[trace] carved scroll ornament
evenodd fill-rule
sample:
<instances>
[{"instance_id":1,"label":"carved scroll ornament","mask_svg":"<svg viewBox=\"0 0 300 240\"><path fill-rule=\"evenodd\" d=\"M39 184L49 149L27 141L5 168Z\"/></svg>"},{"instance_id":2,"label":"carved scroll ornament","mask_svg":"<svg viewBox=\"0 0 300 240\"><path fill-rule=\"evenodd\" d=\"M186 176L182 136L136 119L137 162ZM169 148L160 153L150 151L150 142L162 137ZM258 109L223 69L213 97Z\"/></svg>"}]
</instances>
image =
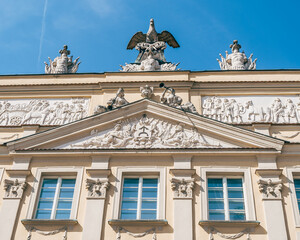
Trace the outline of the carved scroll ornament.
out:
<instances>
[{"instance_id":1,"label":"carved scroll ornament","mask_svg":"<svg viewBox=\"0 0 300 240\"><path fill-rule=\"evenodd\" d=\"M282 180L277 180L275 181L270 179L266 180L260 179L258 182L259 187L259 191L263 194L263 198L266 199L281 199L281 193L283 185L282 184Z\"/></svg>"},{"instance_id":2,"label":"carved scroll ornament","mask_svg":"<svg viewBox=\"0 0 300 240\"><path fill-rule=\"evenodd\" d=\"M109 183L107 180L101 180L97 179L97 180L90 179L86 179L86 188L88 191L88 197L91 198L105 198L106 196L107 189L108 189L110 184Z\"/></svg>"},{"instance_id":3,"label":"carved scroll ornament","mask_svg":"<svg viewBox=\"0 0 300 240\"><path fill-rule=\"evenodd\" d=\"M5 179L4 182L5 198L22 198L23 193L27 186L27 183L24 181L19 181L18 179L12 180Z\"/></svg>"},{"instance_id":4,"label":"carved scroll ornament","mask_svg":"<svg viewBox=\"0 0 300 240\"><path fill-rule=\"evenodd\" d=\"M189 179L184 179L172 178L171 181L171 187L173 191L174 195L174 198L192 198L193 191L194 187L194 180L193 178Z\"/></svg>"}]
</instances>

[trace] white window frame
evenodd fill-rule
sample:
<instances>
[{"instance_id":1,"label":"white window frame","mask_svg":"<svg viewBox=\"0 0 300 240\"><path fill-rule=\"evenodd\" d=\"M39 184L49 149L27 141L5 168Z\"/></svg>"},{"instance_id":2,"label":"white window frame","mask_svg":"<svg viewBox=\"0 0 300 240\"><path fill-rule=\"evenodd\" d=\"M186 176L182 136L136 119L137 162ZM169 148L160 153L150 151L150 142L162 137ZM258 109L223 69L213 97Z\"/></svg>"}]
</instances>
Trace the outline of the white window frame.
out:
<instances>
[{"instance_id":1,"label":"white window frame","mask_svg":"<svg viewBox=\"0 0 300 240\"><path fill-rule=\"evenodd\" d=\"M79 199L82 181L83 173L83 167L72 167L70 168L58 167L56 168L38 168L36 172L35 178L32 190L31 198L29 204L29 208L27 214L27 219L44 220L42 219L35 219L36 215L37 205L38 204L41 190L41 186L44 178L76 178L74 191L71 211L69 219L76 219L78 210ZM52 218L53 212L52 210L51 214L51 218L46 220L55 220Z\"/></svg>"},{"instance_id":2,"label":"white window frame","mask_svg":"<svg viewBox=\"0 0 300 240\"><path fill-rule=\"evenodd\" d=\"M293 213L294 217L295 225L297 228L300 228L300 216L297 199L296 194L296 192L294 182L294 178L299 178L300 180L300 166L298 166L291 168L287 168L287 177L289 180L290 193L292 206Z\"/></svg>"},{"instance_id":3,"label":"white window frame","mask_svg":"<svg viewBox=\"0 0 300 240\"><path fill-rule=\"evenodd\" d=\"M208 193L208 189L207 180L209 178L224 178L222 177L231 178L243 178L243 185L244 201L245 209L246 221L256 221L256 216L255 211L253 194L250 168L236 167L205 167L200 169L201 179L203 179L201 185L203 192L201 195L202 208L201 209L201 219L205 221L209 221ZM225 221L230 221L228 215L226 219L226 206L224 206L225 214Z\"/></svg>"},{"instance_id":4,"label":"white window frame","mask_svg":"<svg viewBox=\"0 0 300 240\"><path fill-rule=\"evenodd\" d=\"M120 219L121 211L123 184L124 178L130 178L128 177L137 178L141 177L150 178L158 178L158 184L157 207L157 218L154 220L160 220L165 219L165 203L166 185L165 180L166 182L166 168L164 167L146 168L148 167L142 168L137 168L126 167L122 168L117 168L117 177L115 194L113 211L112 215L114 219ZM141 220L137 218L136 221Z\"/></svg>"}]
</instances>

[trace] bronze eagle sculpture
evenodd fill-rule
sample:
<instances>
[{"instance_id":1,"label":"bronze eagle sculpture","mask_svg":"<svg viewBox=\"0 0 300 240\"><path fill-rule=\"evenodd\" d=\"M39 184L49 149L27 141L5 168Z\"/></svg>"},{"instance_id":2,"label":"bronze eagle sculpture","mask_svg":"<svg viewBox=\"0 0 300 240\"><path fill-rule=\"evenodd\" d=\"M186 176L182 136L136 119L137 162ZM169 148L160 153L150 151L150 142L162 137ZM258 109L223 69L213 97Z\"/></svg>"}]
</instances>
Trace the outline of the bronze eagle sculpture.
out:
<instances>
[{"instance_id":1,"label":"bronze eagle sculpture","mask_svg":"<svg viewBox=\"0 0 300 240\"><path fill-rule=\"evenodd\" d=\"M143 42L150 43L154 43L160 41L168 43L168 45L174 48L176 48L180 47L178 43L170 32L166 31L162 31L161 33L157 33L155 29L154 23L154 19L150 19L150 24L148 32L145 35L144 33L140 31L134 34L127 46L127 49L131 49L135 48L138 43L145 43Z\"/></svg>"}]
</instances>

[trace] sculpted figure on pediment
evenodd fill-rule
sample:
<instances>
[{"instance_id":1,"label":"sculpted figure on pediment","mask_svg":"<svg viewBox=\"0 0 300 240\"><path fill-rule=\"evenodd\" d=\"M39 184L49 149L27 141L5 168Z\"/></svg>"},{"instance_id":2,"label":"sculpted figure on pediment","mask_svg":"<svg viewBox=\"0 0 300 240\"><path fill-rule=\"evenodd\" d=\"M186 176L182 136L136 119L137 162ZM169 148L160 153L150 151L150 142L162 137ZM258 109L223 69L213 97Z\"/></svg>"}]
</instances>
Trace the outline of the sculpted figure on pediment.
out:
<instances>
[{"instance_id":1,"label":"sculpted figure on pediment","mask_svg":"<svg viewBox=\"0 0 300 240\"><path fill-rule=\"evenodd\" d=\"M95 130L91 132L91 136L86 140L73 143L65 148L134 148L174 148L172 147L187 148L212 147L221 147L220 143L218 144L211 144L206 140L204 136L195 129L187 130L184 124L172 124L168 122L153 118L149 118L145 113L140 119L125 120L116 124L113 129L103 133L100 133Z\"/></svg>"},{"instance_id":2,"label":"sculpted figure on pediment","mask_svg":"<svg viewBox=\"0 0 300 240\"><path fill-rule=\"evenodd\" d=\"M286 101L285 108L285 117L287 122L290 123L291 121L291 119L295 119L297 123L298 122L299 122L297 114L297 108L296 106L291 99L287 99Z\"/></svg>"},{"instance_id":3,"label":"sculpted figure on pediment","mask_svg":"<svg viewBox=\"0 0 300 240\"><path fill-rule=\"evenodd\" d=\"M128 104L128 102L125 98L124 88L123 90L123 88L119 88L118 93L117 91L116 97L111 99L107 102L108 106L111 106L109 107L114 108L119 107L123 105Z\"/></svg>"}]
</instances>

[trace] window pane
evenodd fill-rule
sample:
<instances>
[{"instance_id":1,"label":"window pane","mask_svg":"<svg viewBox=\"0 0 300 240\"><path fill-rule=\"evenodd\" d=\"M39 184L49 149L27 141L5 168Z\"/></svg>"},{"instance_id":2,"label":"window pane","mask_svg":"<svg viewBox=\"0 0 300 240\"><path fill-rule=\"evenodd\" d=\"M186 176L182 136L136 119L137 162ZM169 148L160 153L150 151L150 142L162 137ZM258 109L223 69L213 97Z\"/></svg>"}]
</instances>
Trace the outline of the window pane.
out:
<instances>
[{"instance_id":1,"label":"window pane","mask_svg":"<svg viewBox=\"0 0 300 240\"><path fill-rule=\"evenodd\" d=\"M124 181L124 188L127 187L138 187L139 182L139 178L125 178Z\"/></svg>"},{"instance_id":2,"label":"window pane","mask_svg":"<svg viewBox=\"0 0 300 240\"><path fill-rule=\"evenodd\" d=\"M72 201L60 200L59 201L57 207L57 209L71 209L72 207Z\"/></svg>"},{"instance_id":3,"label":"window pane","mask_svg":"<svg viewBox=\"0 0 300 240\"><path fill-rule=\"evenodd\" d=\"M220 190L209 190L208 193L208 197L211 198L223 198L223 191L222 189Z\"/></svg>"},{"instance_id":4,"label":"window pane","mask_svg":"<svg viewBox=\"0 0 300 240\"><path fill-rule=\"evenodd\" d=\"M243 198L243 191L241 190L230 189L229 191L228 189L228 198Z\"/></svg>"},{"instance_id":5,"label":"window pane","mask_svg":"<svg viewBox=\"0 0 300 240\"><path fill-rule=\"evenodd\" d=\"M137 201L135 200L123 200L122 203L122 209L137 209Z\"/></svg>"},{"instance_id":6,"label":"window pane","mask_svg":"<svg viewBox=\"0 0 300 240\"><path fill-rule=\"evenodd\" d=\"M56 189L54 188L42 188L41 191L40 198L54 198L55 193Z\"/></svg>"},{"instance_id":7,"label":"window pane","mask_svg":"<svg viewBox=\"0 0 300 240\"><path fill-rule=\"evenodd\" d=\"M216 179L209 178L208 181L208 187L223 187L223 182L222 178Z\"/></svg>"},{"instance_id":8,"label":"window pane","mask_svg":"<svg viewBox=\"0 0 300 240\"><path fill-rule=\"evenodd\" d=\"M209 203L209 209L220 209L224 210L224 202L223 200L219 201L214 200L210 200Z\"/></svg>"},{"instance_id":9,"label":"window pane","mask_svg":"<svg viewBox=\"0 0 300 240\"><path fill-rule=\"evenodd\" d=\"M56 188L57 184L57 179L44 179L43 182L42 186L43 188L46 187L44 188L52 187Z\"/></svg>"},{"instance_id":10,"label":"window pane","mask_svg":"<svg viewBox=\"0 0 300 240\"><path fill-rule=\"evenodd\" d=\"M142 209L156 209L157 207L157 202L155 201L151 201L143 200L142 203Z\"/></svg>"},{"instance_id":11,"label":"window pane","mask_svg":"<svg viewBox=\"0 0 300 240\"><path fill-rule=\"evenodd\" d=\"M141 219L156 219L156 210L148 211L146 210L142 210L141 213Z\"/></svg>"},{"instance_id":12,"label":"window pane","mask_svg":"<svg viewBox=\"0 0 300 240\"><path fill-rule=\"evenodd\" d=\"M244 202L242 201L235 201L229 200L229 208L230 210L233 209L243 210L244 208Z\"/></svg>"},{"instance_id":13,"label":"window pane","mask_svg":"<svg viewBox=\"0 0 300 240\"><path fill-rule=\"evenodd\" d=\"M209 220L225 220L225 216L223 212L209 212Z\"/></svg>"},{"instance_id":14,"label":"window pane","mask_svg":"<svg viewBox=\"0 0 300 240\"><path fill-rule=\"evenodd\" d=\"M242 183L242 179L227 179L227 186L230 187L243 187Z\"/></svg>"},{"instance_id":15,"label":"window pane","mask_svg":"<svg viewBox=\"0 0 300 240\"><path fill-rule=\"evenodd\" d=\"M294 182L295 188L300 188L300 179L294 179Z\"/></svg>"},{"instance_id":16,"label":"window pane","mask_svg":"<svg viewBox=\"0 0 300 240\"><path fill-rule=\"evenodd\" d=\"M77 180L73 179L62 179L62 182L61 187L75 187L75 181Z\"/></svg>"},{"instance_id":17,"label":"window pane","mask_svg":"<svg viewBox=\"0 0 300 240\"><path fill-rule=\"evenodd\" d=\"M136 210L122 210L121 215L121 219L136 219Z\"/></svg>"},{"instance_id":18,"label":"window pane","mask_svg":"<svg viewBox=\"0 0 300 240\"><path fill-rule=\"evenodd\" d=\"M59 198L73 198L74 189L72 188L62 188L61 187L60 192Z\"/></svg>"},{"instance_id":19,"label":"window pane","mask_svg":"<svg viewBox=\"0 0 300 240\"><path fill-rule=\"evenodd\" d=\"M245 220L245 213L230 213L230 220Z\"/></svg>"},{"instance_id":20,"label":"window pane","mask_svg":"<svg viewBox=\"0 0 300 240\"><path fill-rule=\"evenodd\" d=\"M47 209L52 210L53 202L54 201L49 200L51 201L45 200L40 200L37 208L40 209Z\"/></svg>"},{"instance_id":21,"label":"window pane","mask_svg":"<svg viewBox=\"0 0 300 240\"><path fill-rule=\"evenodd\" d=\"M51 215L51 210L37 210L36 217L36 219L50 219Z\"/></svg>"},{"instance_id":22,"label":"window pane","mask_svg":"<svg viewBox=\"0 0 300 240\"><path fill-rule=\"evenodd\" d=\"M138 196L138 188L124 188L123 191L123 198L137 198Z\"/></svg>"},{"instance_id":23,"label":"window pane","mask_svg":"<svg viewBox=\"0 0 300 240\"><path fill-rule=\"evenodd\" d=\"M143 179L143 187L157 187L158 183L158 179L156 178L154 179Z\"/></svg>"},{"instance_id":24,"label":"window pane","mask_svg":"<svg viewBox=\"0 0 300 240\"><path fill-rule=\"evenodd\" d=\"M68 210L57 210L56 213L56 218L54 219L69 219L70 217L70 212L72 211Z\"/></svg>"},{"instance_id":25,"label":"window pane","mask_svg":"<svg viewBox=\"0 0 300 240\"><path fill-rule=\"evenodd\" d=\"M296 195L297 199L300 199L300 190L298 191L296 191Z\"/></svg>"},{"instance_id":26,"label":"window pane","mask_svg":"<svg viewBox=\"0 0 300 240\"><path fill-rule=\"evenodd\" d=\"M145 198L157 198L157 188L143 188L142 197Z\"/></svg>"}]
</instances>

